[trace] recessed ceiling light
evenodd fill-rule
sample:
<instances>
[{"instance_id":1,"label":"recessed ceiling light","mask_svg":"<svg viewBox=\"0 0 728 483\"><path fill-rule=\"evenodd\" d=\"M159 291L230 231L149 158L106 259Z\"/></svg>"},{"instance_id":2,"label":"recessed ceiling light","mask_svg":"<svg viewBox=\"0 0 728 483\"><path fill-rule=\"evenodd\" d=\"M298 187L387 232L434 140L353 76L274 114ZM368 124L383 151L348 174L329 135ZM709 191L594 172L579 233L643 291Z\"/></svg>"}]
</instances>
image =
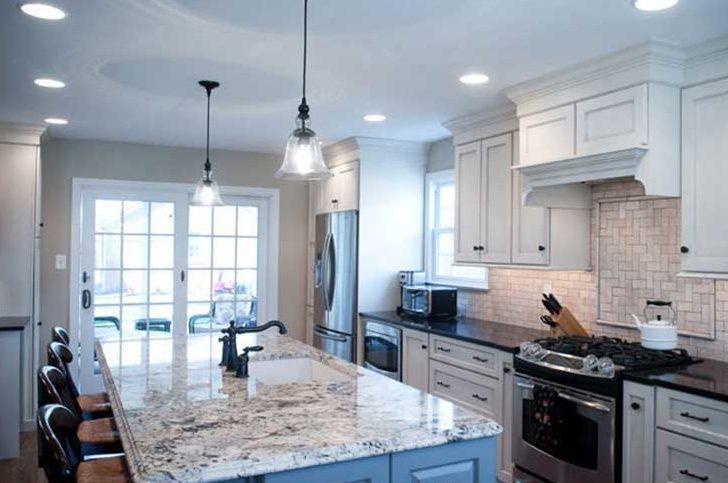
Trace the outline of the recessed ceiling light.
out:
<instances>
[{"instance_id":1,"label":"recessed ceiling light","mask_svg":"<svg viewBox=\"0 0 728 483\"><path fill-rule=\"evenodd\" d=\"M41 87L48 88L57 89L62 88L66 86L65 82L56 79L46 78L38 78L34 80L34 84Z\"/></svg>"},{"instance_id":2,"label":"recessed ceiling light","mask_svg":"<svg viewBox=\"0 0 728 483\"><path fill-rule=\"evenodd\" d=\"M381 114L368 114L363 117L364 121L373 122L381 122L386 120L386 116Z\"/></svg>"},{"instance_id":3,"label":"recessed ceiling light","mask_svg":"<svg viewBox=\"0 0 728 483\"><path fill-rule=\"evenodd\" d=\"M460 83L471 85L483 84L489 81L489 77L487 75L480 73L473 73L469 74L463 75L459 78Z\"/></svg>"},{"instance_id":4,"label":"recessed ceiling light","mask_svg":"<svg viewBox=\"0 0 728 483\"><path fill-rule=\"evenodd\" d=\"M676 5L679 0L632 0L633 5L639 10L648 11L658 11L667 9L672 7Z\"/></svg>"},{"instance_id":5,"label":"recessed ceiling light","mask_svg":"<svg viewBox=\"0 0 728 483\"><path fill-rule=\"evenodd\" d=\"M68 120L63 118L47 118L43 121L49 124L56 125L64 125L68 124Z\"/></svg>"},{"instance_id":6,"label":"recessed ceiling light","mask_svg":"<svg viewBox=\"0 0 728 483\"><path fill-rule=\"evenodd\" d=\"M62 10L52 5L41 3L23 3L20 7L21 11L28 15L45 20L60 20L66 17L66 13Z\"/></svg>"}]
</instances>

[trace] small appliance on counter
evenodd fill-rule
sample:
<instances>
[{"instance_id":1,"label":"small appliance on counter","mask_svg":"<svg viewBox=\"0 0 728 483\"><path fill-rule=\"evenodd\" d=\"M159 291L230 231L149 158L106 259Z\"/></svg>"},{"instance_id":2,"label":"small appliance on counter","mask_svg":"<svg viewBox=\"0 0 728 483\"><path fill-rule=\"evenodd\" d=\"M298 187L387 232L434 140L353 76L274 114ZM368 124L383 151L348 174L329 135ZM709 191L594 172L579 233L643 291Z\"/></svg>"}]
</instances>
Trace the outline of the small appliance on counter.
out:
<instances>
[{"instance_id":1,"label":"small appliance on counter","mask_svg":"<svg viewBox=\"0 0 728 483\"><path fill-rule=\"evenodd\" d=\"M426 282L426 273L423 271L399 271L399 283L401 287L408 285L424 285Z\"/></svg>"},{"instance_id":2,"label":"small appliance on counter","mask_svg":"<svg viewBox=\"0 0 728 483\"><path fill-rule=\"evenodd\" d=\"M641 344L644 348L663 350L676 349L678 340L677 315L671 301L647 300L643 311L645 322L641 322L638 316L634 314L631 314L641 334ZM654 319L650 319L648 315L648 310L651 306L656 307L667 307L671 314L671 318L666 320L659 314Z\"/></svg>"},{"instance_id":3,"label":"small appliance on counter","mask_svg":"<svg viewBox=\"0 0 728 483\"><path fill-rule=\"evenodd\" d=\"M429 319L454 319L457 314L457 289L453 287L420 284L422 285L408 285L402 286L402 291L401 306L398 311L399 313Z\"/></svg>"}]
</instances>

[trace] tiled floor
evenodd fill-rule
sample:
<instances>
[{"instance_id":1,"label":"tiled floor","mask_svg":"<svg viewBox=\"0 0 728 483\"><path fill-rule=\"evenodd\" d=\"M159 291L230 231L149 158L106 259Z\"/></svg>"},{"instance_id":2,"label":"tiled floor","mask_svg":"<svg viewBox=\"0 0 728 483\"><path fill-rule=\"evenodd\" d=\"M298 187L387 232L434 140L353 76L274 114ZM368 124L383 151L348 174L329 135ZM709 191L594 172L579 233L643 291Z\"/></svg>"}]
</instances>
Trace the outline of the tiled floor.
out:
<instances>
[{"instance_id":1,"label":"tiled floor","mask_svg":"<svg viewBox=\"0 0 728 483\"><path fill-rule=\"evenodd\" d=\"M48 483L42 469L37 468L37 449L36 436L35 432L27 432L21 434L21 440L20 457L16 459L12 459L0 460L0 482L37 483Z\"/></svg>"}]
</instances>

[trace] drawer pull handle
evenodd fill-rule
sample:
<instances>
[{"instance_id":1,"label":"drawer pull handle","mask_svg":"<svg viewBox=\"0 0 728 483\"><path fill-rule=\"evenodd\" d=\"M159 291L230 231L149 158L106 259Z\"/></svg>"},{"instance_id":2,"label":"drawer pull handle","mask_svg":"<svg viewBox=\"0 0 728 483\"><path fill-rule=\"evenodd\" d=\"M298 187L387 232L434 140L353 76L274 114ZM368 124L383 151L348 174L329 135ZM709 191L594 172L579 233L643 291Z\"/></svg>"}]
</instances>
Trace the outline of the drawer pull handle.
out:
<instances>
[{"instance_id":1,"label":"drawer pull handle","mask_svg":"<svg viewBox=\"0 0 728 483\"><path fill-rule=\"evenodd\" d=\"M488 399L489 398L481 396L476 393L477 394L472 394L472 397L480 401L486 402Z\"/></svg>"},{"instance_id":2,"label":"drawer pull handle","mask_svg":"<svg viewBox=\"0 0 728 483\"><path fill-rule=\"evenodd\" d=\"M472 356L472 360L473 359L479 362L486 363L490 360L486 358L482 358L476 355L477 356Z\"/></svg>"},{"instance_id":3,"label":"drawer pull handle","mask_svg":"<svg viewBox=\"0 0 728 483\"><path fill-rule=\"evenodd\" d=\"M450 388L450 384L445 383L440 381L437 381L436 384L445 388Z\"/></svg>"},{"instance_id":4,"label":"drawer pull handle","mask_svg":"<svg viewBox=\"0 0 728 483\"><path fill-rule=\"evenodd\" d=\"M451 349L446 348L444 347L438 346L437 349L439 351L447 353L451 352Z\"/></svg>"},{"instance_id":5,"label":"drawer pull handle","mask_svg":"<svg viewBox=\"0 0 728 483\"><path fill-rule=\"evenodd\" d=\"M684 412L680 413L680 416L687 418L693 419L702 422L707 422L709 421L709 417L701 417L692 415L688 412Z\"/></svg>"},{"instance_id":6,"label":"drawer pull handle","mask_svg":"<svg viewBox=\"0 0 728 483\"><path fill-rule=\"evenodd\" d=\"M691 473L688 469L684 469L679 471L680 474L702 481L706 481L709 480L709 476L701 476Z\"/></svg>"}]
</instances>

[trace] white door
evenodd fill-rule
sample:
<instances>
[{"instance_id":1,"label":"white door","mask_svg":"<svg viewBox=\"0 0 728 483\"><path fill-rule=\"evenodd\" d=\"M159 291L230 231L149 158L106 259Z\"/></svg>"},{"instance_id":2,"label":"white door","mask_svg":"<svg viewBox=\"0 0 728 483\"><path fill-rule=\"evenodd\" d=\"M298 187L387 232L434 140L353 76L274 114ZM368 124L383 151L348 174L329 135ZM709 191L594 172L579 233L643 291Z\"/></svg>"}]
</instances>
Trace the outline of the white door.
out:
<instances>
[{"instance_id":1,"label":"white door","mask_svg":"<svg viewBox=\"0 0 728 483\"><path fill-rule=\"evenodd\" d=\"M82 191L79 207L80 231L78 259L78 290L72 295L71 336L80 346L79 374L82 393L103 390L93 345L95 338L117 340L116 350L107 346L105 356L121 366L139 364L142 357L154 357L125 349L124 342L131 339L168 337L174 334L211 333L225 327L232 320L238 325L256 325L258 317L272 317L276 312L270 286L275 285L274 258L277 254L271 243L271 203L269 198L253 196L223 196L226 207L189 207L190 192L180 189L164 192L158 189L117 189L107 184L102 189L90 188Z\"/></svg>"},{"instance_id":2,"label":"white door","mask_svg":"<svg viewBox=\"0 0 728 483\"><path fill-rule=\"evenodd\" d=\"M455 147L455 188L456 192L455 215L455 262L480 262L480 216L481 194L481 144L479 141Z\"/></svg>"},{"instance_id":3,"label":"white door","mask_svg":"<svg viewBox=\"0 0 728 483\"><path fill-rule=\"evenodd\" d=\"M683 90L682 95L682 219L683 225L682 268L687 271L728 273L728 244L726 238L728 223L728 199L725 192L728 170L728 78Z\"/></svg>"},{"instance_id":4,"label":"white door","mask_svg":"<svg viewBox=\"0 0 728 483\"><path fill-rule=\"evenodd\" d=\"M121 357L130 363L138 363L139 354L123 350L123 341L143 337L161 337L184 328L179 322L184 319L184 305L179 302L184 297L184 286L181 276L186 245L180 229L180 211L188 202L185 194L154 194L104 190L85 192L82 203L81 246L79 279L80 309L80 384L83 392L99 391L103 388L93 347L94 339L119 339L118 353L107 353L106 357Z\"/></svg>"},{"instance_id":5,"label":"white door","mask_svg":"<svg viewBox=\"0 0 728 483\"><path fill-rule=\"evenodd\" d=\"M521 197L521 174L514 170L512 180L513 185L512 192L512 263L517 264L548 265L549 261L549 240L550 208L524 206ZM516 136L514 151L514 165L518 165L519 141Z\"/></svg>"},{"instance_id":6,"label":"white door","mask_svg":"<svg viewBox=\"0 0 728 483\"><path fill-rule=\"evenodd\" d=\"M512 134L507 134L486 139L482 142L481 187L481 205L480 238L483 249L479 251L483 262L509 264L511 260L511 194Z\"/></svg>"}]
</instances>

